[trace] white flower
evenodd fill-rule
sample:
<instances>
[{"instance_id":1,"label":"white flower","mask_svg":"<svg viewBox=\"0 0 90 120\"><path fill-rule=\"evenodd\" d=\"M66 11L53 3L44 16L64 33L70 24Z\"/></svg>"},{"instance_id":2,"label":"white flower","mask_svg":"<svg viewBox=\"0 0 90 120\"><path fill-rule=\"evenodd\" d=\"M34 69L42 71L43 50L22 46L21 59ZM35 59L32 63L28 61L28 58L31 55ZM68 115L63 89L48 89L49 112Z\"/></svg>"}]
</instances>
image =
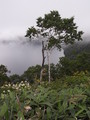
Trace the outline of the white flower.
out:
<instances>
[{"instance_id":1,"label":"white flower","mask_svg":"<svg viewBox=\"0 0 90 120\"><path fill-rule=\"evenodd\" d=\"M11 85L9 82L8 86L10 87Z\"/></svg>"},{"instance_id":2,"label":"white flower","mask_svg":"<svg viewBox=\"0 0 90 120\"><path fill-rule=\"evenodd\" d=\"M37 94L34 94L35 97Z\"/></svg>"},{"instance_id":3,"label":"white flower","mask_svg":"<svg viewBox=\"0 0 90 120\"><path fill-rule=\"evenodd\" d=\"M6 87L8 87L7 83L5 86Z\"/></svg>"},{"instance_id":4,"label":"white flower","mask_svg":"<svg viewBox=\"0 0 90 120\"><path fill-rule=\"evenodd\" d=\"M27 87L30 87L29 83L27 83Z\"/></svg>"},{"instance_id":5,"label":"white flower","mask_svg":"<svg viewBox=\"0 0 90 120\"><path fill-rule=\"evenodd\" d=\"M13 87L15 87L15 84L13 84Z\"/></svg>"},{"instance_id":6,"label":"white flower","mask_svg":"<svg viewBox=\"0 0 90 120\"><path fill-rule=\"evenodd\" d=\"M23 81L20 82L23 83Z\"/></svg>"},{"instance_id":7,"label":"white flower","mask_svg":"<svg viewBox=\"0 0 90 120\"><path fill-rule=\"evenodd\" d=\"M9 92L10 92L10 90L6 90Z\"/></svg>"},{"instance_id":8,"label":"white flower","mask_svg":"<svg viewBox=\"0 0 90 120\"><path fill-rule=\"evenodd\" d=\"M20 88L18 87L14 88L17 90Z\"/></svg>"},{"instance_id":9,"label":"white flower","mask_svg":"<svg viewBox=\"0 0 90 120\"><path fill-rule=\"evenodd\" d=\"M32 109L30 106L25 106L24 108L27 112Z\"/></svg>"},{"instance_id":10,"label":"white flower","mask_svg":"<svg viewBox=\"0 0 90 120\"><path fill-rule=\"evenodd\" d=\"M5 93L5 91L2 92Z\"/></svg>"},{"instance_id":11,"label":"white flower","mask_svg":"<svg viewBox=\"0 0 90 120\"><path fill-rule=\"evenodd\" d=\"M21 87L25 86L24 82L21 86L23 86Z\"/></svg>"}]
</instances>

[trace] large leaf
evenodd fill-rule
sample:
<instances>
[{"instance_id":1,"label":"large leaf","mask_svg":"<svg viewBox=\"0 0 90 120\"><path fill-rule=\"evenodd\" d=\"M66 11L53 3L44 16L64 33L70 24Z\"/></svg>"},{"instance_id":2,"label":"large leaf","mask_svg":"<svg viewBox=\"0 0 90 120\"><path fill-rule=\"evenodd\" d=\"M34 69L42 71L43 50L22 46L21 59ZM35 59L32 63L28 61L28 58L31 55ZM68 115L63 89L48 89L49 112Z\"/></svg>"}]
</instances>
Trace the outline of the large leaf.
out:
<instances>
[{"instance_id":1,"label":"large leaf","mask_svg":"<svg viewBox=\"0 0 90 120\"><path fill-rule=\"evenodd\" d=\"M47 111L47 119L51 119L52 115L52 113L50 107L48 107L46 111Z\"/></svg>"},{"instance_id":2,"label":"large leaf","mask_svg":"<svg viewBox=\"0 0 90 120\"><path fill-rule=\"evenodd\" d=\"M87 111L87 114L90 120L90 111Z\"/></svg>"},{"instance_id":3,"label":"large leaf","mask_svg":"<svg viewBox=\"0 0 90 120\"><path fill-rule=\"evenodd\" d=\"M0 115L0 117L3 117L8 110L8 105L7 107L6 103L4 103L1 108Z\"/></svg>"},{"instance_id":4,"label":"large leaf","mask_svg":"<svg viewBox=\"0 0 90 120\"><path fill-rule=\"evenodd\" d=\"M47 102L41 102L40 105L45 105L50 107L51 108L52 108L52 104L50 102L46 101Z\"/></svg>"},{"instance_id":5,"label":"large leaf","mask_svg":"<svg viewBox=\"0 0 90 120\"><path fill-rule=\"evenodd\" d=\"M25 120L24 117L23 113L20 111L19 110L18 115L19 120Z\"/></svg>"}]
</instances>

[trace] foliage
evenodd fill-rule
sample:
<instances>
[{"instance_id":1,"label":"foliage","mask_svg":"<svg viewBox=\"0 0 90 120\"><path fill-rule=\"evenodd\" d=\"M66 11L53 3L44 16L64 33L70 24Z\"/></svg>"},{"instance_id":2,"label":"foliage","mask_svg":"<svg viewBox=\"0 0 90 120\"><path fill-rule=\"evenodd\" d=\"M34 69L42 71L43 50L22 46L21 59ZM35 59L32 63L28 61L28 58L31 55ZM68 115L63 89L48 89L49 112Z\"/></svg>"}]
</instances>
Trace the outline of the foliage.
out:
<instances>
[{"instance_id":1,"label":"foliage","mask_svg":"<svg viewBox=\"0 0 90 120\"><path fill-rule=\"evenodd\" d=\"M90 87L90 74L87 74L82 71L83 72L78 73L80 72L73 73L75 74L72 76L68 76L60 77L60 78L56 80L51 82L50 87L53 89L58 90L59 88L59 90L71 88L74 88L75 86L85 89Z\"/></svg>"},{"instance_id":2,"label":"foliage","mask_svg":"<svg viewBox=\"0 0 90 120\"><path fill-rule=\"evenodd\" d=\"M79 54L76 58L77 59L72 59L72 60L66 57L64 57L60 58L60 59L57 65L56 64L57 74L57 78L60 78L60 76L68 75L72 75L77 72L82 72L82 71L86 73L90 72L90 54L88 53L81 53L83 54Z\"/></svg>"},{"instance_id":3,"label":"foliage","mask_svg":"<svg viewBox=\"0 0 90 120\"><path fill-rule=\"evenodd\" d=\"M6 66L2 65L0 65L0 85L4 84L6 81L9 81L9 79L7 75L7 72L9 72Z\"/></svg>"},{"instance_id":4,"label":"foliage","mask_svg":"<svg viewBox=\"0 0 90 120\"><path fill-rule=\"evenodd\" d=\"M38 65L30 67L22 74L21 79L25 81L25 80L31 83L35 82L35 81L40 79L40 75L41 67L40 65ZM51 65L50 63L51 69L51 80L55 80L56 76L56 66L52 63ZM44 67L43 74L42 72L43 79L41 80L46 81L48 80L48 67L47 63ZM13 79L12 78L12 80L13 80Z\"/></svg>"},{"instance_id":5,"label":"foliage","mask_svg":"<svg viewBox=\"0 0 90 120\"><path fill-rule=\"evenodd\" d=\"M90 54L88 53L81 53L83 54L80 54L76 57L77 58L73 60L72 58L72 60L66 57L64 57L60 58L59 62L55 65L56 64L50 64L51 70L50 69L51 75L51 81L55 81L56 79L60 79L62 77L67 76L71 76L75 74L75 73L79 73L84 72L85 74L89 74L90 72ZM8 82L8 81L12 83L17 83L21 81L21 80L26 81L30 82L28 83L33 83L37 81L38 80L40 80L40 72L42 67L39 65L35 65L37 66L32 66L27 69L21 76L15 74L10 76L11 77L7 77L7 74L5 72L1 74L0 72L0 77L1 81L0 81L3 85L4 82ZM48 80L48 65L44 65L44 68L42 73L43 79L41 80L46 81Z\"/></svg>"},{"instance_id":6,"label":"foliage","mask_svg":"<svg viewBox=\"0 0 90 120\"><path fill-rule=\"evenodd\" d=\"M90 118L90 95L89 93L90 89L89 85L88 86L88 87L85 86L77 86L73 83L72 83L74 86L70 88L71 85L67 86L66 88L64 87L61 90L60 86L65 86L62 84L68 83L70 79L74 79L72 78L64 78L64 79L63 83L59 84L57 83L59 86L55 86L59 89L53 89L52 84L55 85L56 82L50 84L46 83L40 83L42 84L35 87L35 84L34 87L32 86L27 82L21 82L20 84L16 84L10 85L10 84L2 86L2 90L0 98L0 119L5 120L19 119L26 120L32 119L30 120L69 120L80 120L78 119L85 120L89 120ZM90 80L89 78L85 83L89 84L86 82L90 82ZM84 85L83 81L82 84ZM6 91L4 90L7 89ZM78 83L76 84L78 85Z\"/></svg>"},{"instance_id":7,"label":"foliage","mask_svg":"<svg viewBox=\"0 0 90 120\"><path fill-rule=\"evenodd\" d=\"M18 74L14 74L10 76L9 77L11 83L16 83L21 81L21 76L17 75Z\"/></svg>"},{"instance_id":8,"label":"foliage","mask_svg":"<svg viewBox=\"0 0 90 120\"><path fill-rule=\"evenodd\" d=\"M5 75L6 75L6 74L8 71L6 67L7 66L1 65L0 66L0 74Z\"/></svg>"},{"instance_id":9,"label":"foliage","mask_svg":"<svg viewBox=\"0 0 90 120\"><path fill-rule=\"evenodd\" d=\"M61 43L64 42L67 44L69 43L73 43L76 40L81 40L81 35L84 33L81 31L78 32L77 29L77 27L75 23L74 24L74 19L73 17L69 18L61 18L61 17L58 12L59 11L51 11L50 13L46 14L45 14L43 18L41 17L38 18L36 24L37 22L37 26L36 28L34 27L28 28L26 35L26 37L30 37L28 38L33 39L35 37L41 37L41 36L47 40L48 42L48 49L49 49L53 47L57 47L59 50L61 47Z\"/></svg>"},{"instance_id":10,"label":"foliage","mask_svg":"<svg viewBox=\"0 0 90 120\"><path fill-rule=\"evenodd\" d=\"M86 71L84 70L90 71L90 53L84 53L86 52L83 53L78 55L76 61L77 59L77 66L79 71Z\"/></svg>"},{"instance_id":11,"label":"foliage","mask_svg":"<svg viewBox=\"0 0 90 120\"><path fill-rule=\"evenodd\" d=\"M33 83L35 80L40 78L41 65L40 67L40 65L36 65L36 66L29 67L24 73L21 77L22 79L27 81L31 83Z\"/></svg>"},{"instance_id":12,"label":"foliage","mask_svg":"<svg viewBox=\"0 0 90 120\"><path fill-rule=\"evenodd\" d=\"M60 76L71 75L75 72L77 71L76 68L76 61L68 59L69 58L63 57L61 58L60 59L56 66L57 72L57 77L61 78L60 77Z\"/></svg>"}]
</instances>

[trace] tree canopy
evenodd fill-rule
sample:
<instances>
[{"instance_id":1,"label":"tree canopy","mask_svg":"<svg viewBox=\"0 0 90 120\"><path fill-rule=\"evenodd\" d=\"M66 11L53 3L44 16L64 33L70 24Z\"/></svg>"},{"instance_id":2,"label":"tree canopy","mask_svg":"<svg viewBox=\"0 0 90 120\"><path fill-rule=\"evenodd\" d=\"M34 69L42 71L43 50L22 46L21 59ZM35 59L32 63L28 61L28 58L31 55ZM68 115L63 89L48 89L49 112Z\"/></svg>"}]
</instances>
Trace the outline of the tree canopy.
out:
<instances>
[{"instance_id":1,"label":"tree canopy","mask_svg":"<svg viewBox=\"0 0 90 120\"><path fill-rule=\"evenodd\" d=\"M74 23L74 17L68 18L61 18L61 17L58 11L52 11L48 14L45 14L44 17L39 17L36 22L36 27L33 26L33 27L28 28L27 32L26 33L26 37L29 37L31 39L35 38L39 37L38 38L42 37L43 41L44 39L45 38L48 44L48 49L52 48L53 47L58 47L56 48L61 49L61 43L63 43L63 42L67 44L69 43L73 44L71 43L74 43L75 40L82 40L81 35L84 33L81 31L77 31L78 26L77 28L76 23Z\"/></svg>"}]
</instances>

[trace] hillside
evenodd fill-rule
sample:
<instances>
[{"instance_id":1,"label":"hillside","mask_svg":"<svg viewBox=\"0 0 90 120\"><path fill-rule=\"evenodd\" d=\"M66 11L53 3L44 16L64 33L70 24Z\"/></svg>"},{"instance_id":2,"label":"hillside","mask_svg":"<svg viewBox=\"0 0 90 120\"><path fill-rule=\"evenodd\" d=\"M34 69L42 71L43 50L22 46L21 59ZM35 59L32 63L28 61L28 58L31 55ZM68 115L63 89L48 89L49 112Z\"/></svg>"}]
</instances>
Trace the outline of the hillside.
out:
<instances>
[{"instance_id":1,"label":"hillside","mask_svg":"<svg viewBox=\"0 0 90 120\"><path fill-rule=\"evenodd\" d=\"M85 37L84 36L83 41L76 42L76 43L72 45L68 45L68 46L64 48L64 52L65 56L72 59L76 57L74 56L76 56L81 53L84 52L90 53L90 36L86 36L88 37Z\"/></svg>"}]
</instances>

